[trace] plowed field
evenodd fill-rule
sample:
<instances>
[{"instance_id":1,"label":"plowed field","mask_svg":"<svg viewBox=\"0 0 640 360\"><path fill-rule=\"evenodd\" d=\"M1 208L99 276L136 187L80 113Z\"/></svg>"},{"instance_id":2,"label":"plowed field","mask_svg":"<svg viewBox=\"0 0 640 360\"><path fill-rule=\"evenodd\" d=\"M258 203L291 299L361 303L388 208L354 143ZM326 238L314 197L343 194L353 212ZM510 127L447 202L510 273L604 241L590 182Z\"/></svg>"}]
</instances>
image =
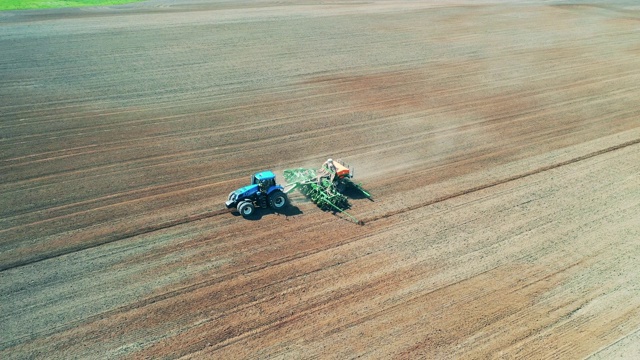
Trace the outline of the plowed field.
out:
<instances>
[{"instance_id":1,"label":"plowed field","mask_svg":"<svg viewBox=\"0 0 640 360\"><path fill-rule=\"evenodd\" d=\"M487 358L637 358L640 354L640 9L635 1L582 2L552 1L180 1L158 0L116 7L0 12L0 359L47 358ZM223 207L229 192L248 183L251 173L271 168L281 181L284 168L318 167L327 157L341 158L355 168L355 177L374 198L352 197L350 213L366 223L360 227L343 215L322 211L298 193L291 193L292 206L284 215L265 211L249 221Z\"/></svg>"}]
</instances>

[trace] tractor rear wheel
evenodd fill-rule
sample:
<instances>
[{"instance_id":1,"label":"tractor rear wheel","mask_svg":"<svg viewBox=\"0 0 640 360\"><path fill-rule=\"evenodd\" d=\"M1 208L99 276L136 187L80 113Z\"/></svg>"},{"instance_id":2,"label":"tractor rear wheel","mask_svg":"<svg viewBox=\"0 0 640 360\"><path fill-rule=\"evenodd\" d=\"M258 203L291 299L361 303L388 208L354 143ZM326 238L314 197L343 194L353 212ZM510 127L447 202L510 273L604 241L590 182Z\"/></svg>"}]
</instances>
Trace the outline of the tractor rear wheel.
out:
<instances>
[{"instance_id":1,"label":"tractor rear wheel","mask_svg":"<svg viewBox=\"0 0 640 360\"><path fill-rule=\"evenodd\" d=\"M280 191L274 191L269 197L269 202L270 206L273 210L278 211L284 209L288 204L289 203L287 195L284 192Z\"/></svg>"},{"instance_id":2,"label":"tractor rear wheel","mask_svg":"<svg viewBox=\"0 0 640 360\"><path fill-rule=\"evenodd\" d=\"M245 218L250 216L254 214L255 209L254 205L250 202L249 202L244 201L239 203L237 208L240 214Z\"/></svg>"}]
</instances>

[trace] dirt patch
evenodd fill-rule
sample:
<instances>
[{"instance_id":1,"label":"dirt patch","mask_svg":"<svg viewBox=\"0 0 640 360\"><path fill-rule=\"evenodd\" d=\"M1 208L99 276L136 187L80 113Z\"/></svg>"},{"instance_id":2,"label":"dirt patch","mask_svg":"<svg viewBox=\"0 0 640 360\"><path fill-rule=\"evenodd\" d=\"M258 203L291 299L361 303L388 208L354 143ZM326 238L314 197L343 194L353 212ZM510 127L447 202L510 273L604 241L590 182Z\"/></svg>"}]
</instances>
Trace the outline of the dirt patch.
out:
<instances>
[{"instance_id":1,"label":"dirt patch","mask_svg":"<svg viewBox=\"0 0 640 360\"><path fill-rule=\"evenodd\" d=\"M602 357L632 354L640 320L638 284L639 142L640 61L633 3L616 1L603 6L549 6L549 2L382 1L364 2L167 2L161 0L111 8L1 14L3 59L0 74L0 319L3 325L0 358L164 357L263 358L277 357L368 358ZM374 198L352 197L350 213L366 223L360 227L338 213L324 212L296 192L290 194L295 210L281 215L265 210L249 221L223 207L229 192L248 183L250 174L271 168L281 181L284 168L316 168L327 158L341 158L355 168L355 177Z\"/></svg>"}]
</instances>

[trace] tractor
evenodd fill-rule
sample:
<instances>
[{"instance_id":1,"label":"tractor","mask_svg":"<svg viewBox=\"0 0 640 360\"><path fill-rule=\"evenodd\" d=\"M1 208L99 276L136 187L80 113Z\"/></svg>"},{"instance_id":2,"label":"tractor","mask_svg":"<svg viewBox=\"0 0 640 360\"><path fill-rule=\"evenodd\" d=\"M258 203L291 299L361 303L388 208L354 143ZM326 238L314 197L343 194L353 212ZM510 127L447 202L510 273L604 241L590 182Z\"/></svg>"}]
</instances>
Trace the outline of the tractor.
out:
<instances>
[{"instance_id":1,"label":"tractor","mask_svg":"<svg viewBox=\"0 0 640 360\"><path fill-rule=\"evenodd\" d=\"M230 193L225 204L227 208L236 208L241 215L246 218L252 216L257 208L270 208L277 212L285 209L289 204L289 200L282 186L276 183L275 174L271 171L262 171L251 176L251 184L238 189Z\"/></svg>"}]
</instances>

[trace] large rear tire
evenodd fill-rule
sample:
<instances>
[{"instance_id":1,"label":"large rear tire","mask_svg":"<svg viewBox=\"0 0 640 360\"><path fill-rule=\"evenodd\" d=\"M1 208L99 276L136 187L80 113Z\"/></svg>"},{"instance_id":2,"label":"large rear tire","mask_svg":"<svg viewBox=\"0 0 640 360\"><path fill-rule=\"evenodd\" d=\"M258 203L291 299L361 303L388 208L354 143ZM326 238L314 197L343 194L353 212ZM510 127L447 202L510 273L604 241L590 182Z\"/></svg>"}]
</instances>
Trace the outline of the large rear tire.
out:
<instances>
[{"instance_id":1,"label":"large rear tire","mask_svg":"<svg viewBox=\"0 0 640 360\"><path fill-rule=\"evenodd\" d=\"M239 212L242 216L246 218L249 217L254 214L255 210L255 209L254 205L250 202L249 202L244 201L239 203L237 208Z\"/></svg>"},{"instance_id":2,"label":"large rear tire","mask_svg":"<svg viewBox=\"0 0 640 360\"><path fill-rule=\"evenodd\" d=\"M289 201L287 196L284 192L277 190L279 191L274 191L269 197L269 203L271 208L276 211L279 211L285 208L286 208L289 203Z\"/></svg>"}]
</instances>

